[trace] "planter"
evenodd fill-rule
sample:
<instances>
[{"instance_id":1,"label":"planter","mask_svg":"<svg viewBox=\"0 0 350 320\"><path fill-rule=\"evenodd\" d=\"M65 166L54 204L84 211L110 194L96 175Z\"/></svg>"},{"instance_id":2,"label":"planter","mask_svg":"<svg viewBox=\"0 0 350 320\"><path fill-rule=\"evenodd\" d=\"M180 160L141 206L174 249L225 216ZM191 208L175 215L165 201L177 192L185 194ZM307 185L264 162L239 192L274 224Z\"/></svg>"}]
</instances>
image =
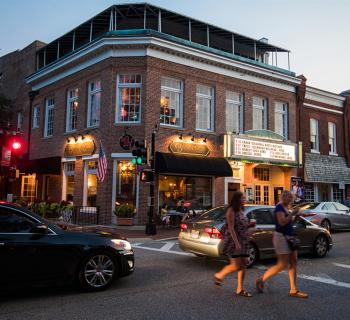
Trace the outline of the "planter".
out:
<instances>
[{"instance_id":1,"label":"planter","mask_svg":"<svg viewBox=\"0 0 350 320\"><path fill-rule=\"evenodd\" d=\"M117 225L122 226L132 226L133 224L133 218L126 218L118 217L117 221Z\"/></svg>"}]
</instances>

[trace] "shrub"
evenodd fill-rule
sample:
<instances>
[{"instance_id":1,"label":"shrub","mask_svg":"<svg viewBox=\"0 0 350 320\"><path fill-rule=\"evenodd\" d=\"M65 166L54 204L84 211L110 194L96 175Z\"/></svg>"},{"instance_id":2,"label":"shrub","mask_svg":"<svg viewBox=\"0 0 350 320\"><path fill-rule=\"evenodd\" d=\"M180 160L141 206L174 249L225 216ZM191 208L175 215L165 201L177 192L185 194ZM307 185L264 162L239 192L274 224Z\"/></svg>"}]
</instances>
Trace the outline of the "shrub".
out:
<instances>
[{"instance_id":1,"label":"shrub","mask_svg":"<svg viewBox=\"0 0 350 320\"><path fill-rule=\"evenodd\" d=\"M117 217L124 218L131 218L135 215L136 211L135 207L132 205L127 204L124 204L117 206L114 211L114 213Z\"/></svg>"}]
</instances>

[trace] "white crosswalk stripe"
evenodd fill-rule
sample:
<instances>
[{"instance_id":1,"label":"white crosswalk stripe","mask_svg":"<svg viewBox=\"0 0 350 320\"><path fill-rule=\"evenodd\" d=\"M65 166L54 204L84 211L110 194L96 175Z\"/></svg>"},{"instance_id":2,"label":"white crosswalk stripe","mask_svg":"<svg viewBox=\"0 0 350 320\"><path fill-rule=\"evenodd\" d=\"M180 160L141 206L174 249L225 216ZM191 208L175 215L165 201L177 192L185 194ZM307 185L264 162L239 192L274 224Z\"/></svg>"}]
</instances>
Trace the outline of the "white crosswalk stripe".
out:
<instances>
[{"instance_id":1,"label":"white crosswalk stripe","mask_svg":"<svg viewBox=\"0 0 350 320\"><path fill-rule=\"evenodd\" d=\"M350 269L350 265L343 264L337 263L333 263L333 265L344 268Z\"/></svg>"}]
</instances>

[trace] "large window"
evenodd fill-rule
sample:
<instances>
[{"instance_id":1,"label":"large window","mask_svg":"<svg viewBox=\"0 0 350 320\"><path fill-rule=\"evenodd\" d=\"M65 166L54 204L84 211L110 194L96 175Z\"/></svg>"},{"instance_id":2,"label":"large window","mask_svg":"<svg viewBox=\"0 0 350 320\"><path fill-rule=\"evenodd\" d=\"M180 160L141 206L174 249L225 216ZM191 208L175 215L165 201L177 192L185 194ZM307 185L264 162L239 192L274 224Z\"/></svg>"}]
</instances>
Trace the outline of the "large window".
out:
<instances>
[{"instance_id":1,"label":"large window","mask_svg":"<svg viewBox=\"0 0 350 320\"><path fill-rule=\"evenodd\" d=\"M87 160L85 164L86 168L85 169L86 171L87 185L85 186L86 190L85 189L86 195L86 205L91 207L95 207L96 206L97 194L97 161L95 160Z\"/></svg>"},{"instance_id":2,"label":"large window","mask_svg":"<svg viewBox=\"0 0 350 320\"><path fill-rule=\"evenodd\" d=\"M78 88L74 88L76 89L69 90L67 94L67 102L66 123L66 132L71 132L76 130L77 128L77 112L79 103L78 101L79 97L79 93Z\"/></svg>"},{"instance_id":3,"label":"large window","mask_svg":"<svg viewBox=\"0 0 350 320\"><path fill-rule=\"evenodd\" d=\"M137 178L136 168L130 160L122 160L117 162L117 166L116 193L116 206L124 204L132 205L136 206L136 185L137 181L136 176Z\"/></svg>"},{"instance_id":4,"label":"large window","mask_svg":"<svg viewBox=\"0 0 350 320\"><path fill-rule=\"evenodd\" d=\"M243 96L242 94L230 91L226 91L226 131L229 132L238 133L243 132Z\"/></svg>"},{"instance_id":5,"label":"large window","mask_svg":"<svg viewBox=\"0 0 350 320\"><path fill-rule=\"evenodd\" d=\"M23 112L19 112L17 116L17 131L22 132L23 130L24 119L24 115Z\"/></svg>"},{"instance_id":6,"label":"large window","mask_svg":"<svg viewBox=\"0 0 350 320\"><path fill-rule=\"evenodd\" d=\"M117 122L126 123L137 123L141 122L141 96L142 78L140 74L123 74L118 76L118 88L117 111Z\"/></svg>"},{"instance_id":7,"label":"large window","mask_svg":"<svg viewBox=\"0 0 350 320\"><path fill-rule=\"evenodd\" d=\"M45 120L44 137L49 137L53 135L54 123L54 98L47 98L45 104L46 104L45 113Z\"/></svg>"},{"instance_id":8,"label":"large window","mask_svg":"<svg viewBox=\"0 0 350 320\"><path fill-rule=\"evenodd\" d=\"M101 83L100 79L95 81L89 82L88 93L88 112L87 125L88 127L92 127L99 126L100 120L101 97Z\"/></svg>"},{"instance_id":9,"label":"large window","mask_svg":"<svg viewBox=\"0 0 350 320\"><path fill-rule=\"evenodd\" d=\"M32 126L33 130L35 128L39 128L40 124L40 107L39 105L35 105L33 108L33 121Z\"/></svg>"},{"instance_id":10,"label":"large window","mask_svg":"<svg viewBox=\"0 0 350 320\"><path fill-rule=\"evenodd\" d=\"M318 152L319 150L319 125L318 120L314 119L310 119L310 135L311 151L315 151Z\"/></svg>"},{"instance_id":11,"label":"large window","mask_svg":"<svg viewBox=\"0 0 350 320\"><path fill-rule=\"evenodd\" d=\"M287 139L288 137L288 105L285 103L280 102L276 102L275 105L275 132Z\"/></svg>"},{"instance_id":12,"label":"large window","mask_svg":"<svg viewBox=\"0 0 350 320\"><path fill-rule=\"evenodd\" d=\"M182 126L183 122L183 85L182 81L175 79L165 77L161 79L161 89L160 112L160 124L172 126Z\"/></svg>"},{"instance_id":13,"label":"large window","mask_svg":"<svg viewBox=\"0 0 350 320\"><path fill-rule=\"evenodd\" d=\"M315 200L315 191L314 184L309 183L305 183L304 187L304 191L305 195L304 198L305 202L314 202Z\"/></svg>"},{"instance_id":14,"label":"large window","mask_svg":"<svg viewBox=\"0 0 350 320\"><path fill-rule=\"evenodd\" d=\"M66 201L73 202L74 192L75 178L74 180L75 172L75 162L67 162L65 163L64 164L64 171L66 183L65 190L65 197Z\"/></svg>"},{"instance_id":15,"label":"large window","mask_svg":"<svg viewBox=\"0 0 350 320\"><path fill-rule=\"evenodd\" d=\"M214 131L214 89L211 87L203 85L197 85L196 98L196 129L206 131Z\"/></svg>"},{"instance_id":16,"label":"large window","mask_svg":"<svg viewBox=\"0 0 350 320\"><path fill-rule=\"evenodd\" d=\"M331 154L335 154L337 153L336 142L336 124L331 122L328 123L328 127L329 145L329 153Z\"/></svg>"},{"instance_id":17,"label":"large window","mask_svg":"<svg viewBox=\"0 0 350 320\"><path fill-rule=\"evenodd\" d=\"M22 176L21 193L21 197L30 202L34 201L36 197L36 175L34 174L30 175L28 175Z\"/></svg>"},{"instance_id":18,"label":"large window","mask_svg":"<svg viewBox=\"0 0 350 320\"><path fill-rule=\"evenodd\" d=\"M267 99L266 99L259 97L253 97L253 130L267 129Z\"/></svg>"}]
</instances>

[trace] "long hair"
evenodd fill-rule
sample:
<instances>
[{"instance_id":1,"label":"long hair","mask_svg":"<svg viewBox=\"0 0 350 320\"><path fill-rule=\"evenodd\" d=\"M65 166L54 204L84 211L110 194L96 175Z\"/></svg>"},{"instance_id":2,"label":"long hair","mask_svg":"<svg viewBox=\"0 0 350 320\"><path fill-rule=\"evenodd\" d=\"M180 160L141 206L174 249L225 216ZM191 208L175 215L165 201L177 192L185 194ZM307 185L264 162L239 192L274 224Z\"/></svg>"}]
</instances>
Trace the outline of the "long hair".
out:
<instances>
[{"instance_id":1,"label":"long hair","mask_svg":"<svg viewBox=\"0 0 350 320\"><path fill-rule=\"evenodd\" d=\"M230 204L229 206L232 207L233 211L236 212L243 211L244 209L243 205L242 204L243 193L239 191L235 191L231 199Z\"/></svg>"}]
</instances>

